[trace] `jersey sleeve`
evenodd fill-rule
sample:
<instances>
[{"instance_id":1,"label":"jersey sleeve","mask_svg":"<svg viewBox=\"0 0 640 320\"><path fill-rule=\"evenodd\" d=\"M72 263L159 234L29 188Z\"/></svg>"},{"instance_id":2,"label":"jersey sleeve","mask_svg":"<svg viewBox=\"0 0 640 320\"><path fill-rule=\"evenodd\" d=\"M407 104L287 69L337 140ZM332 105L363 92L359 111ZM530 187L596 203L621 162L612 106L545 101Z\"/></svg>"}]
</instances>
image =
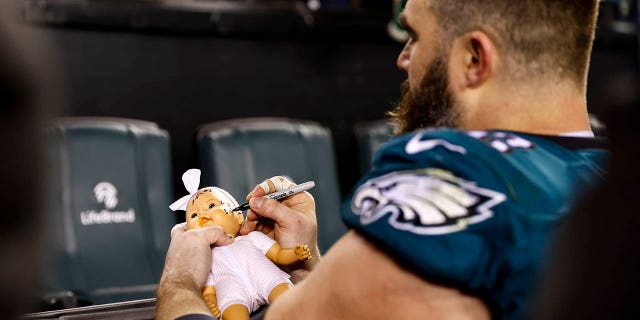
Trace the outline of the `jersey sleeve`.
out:
<instances>
[{"instance_id":1,"label":"jersey sleeve","mask_svg":"<svg viewBox=\"0 0 640 320\"><path fill-rule=\"evenodd\" d=\"M496 209L504 205L507 198L500 185L475 150L480 147L472 138L453 132L442 133L422 132L410 136L402 137L385 145L377 154L372 171L360 181L342 207L342 217L347 225L375 242L406 266L413 268L427 279L474 291L486 290L495 277L495 250L492 235L504 222L496 218Z\"/></svg>"},{"instance_id":2,"label":"jersey sleeve","mask_svg":"<svg viewBox=\"0 0 640 320\"><path fill-rule=\"evenodd\" d=\"M501 131L480 131L433 130L413 133L393 139L376 152L372 169L356 186L342 207L342 218L348 226L375 243L401 264L406 266L429 281L453 287L480 297L488 304L494 318L509 319L521 318L543 268L549 244L564 218L568 215L577 196L596 182L600 171L592 161L587 161L578 149L572 148L548 137Z\"/></svg>"},{"instance_id":3,"label":"jersey sleeve","mask_svg":"<svg viewBox=\"0 0 640 320\"><path fill-rule=\"evenodd\" d=\"M263 233L258 231L255 231L251 232L247 235L255 247L259 249L262 253L266 255L266 254L276 242L272 239Z\"/></svg>"}]
</instances>

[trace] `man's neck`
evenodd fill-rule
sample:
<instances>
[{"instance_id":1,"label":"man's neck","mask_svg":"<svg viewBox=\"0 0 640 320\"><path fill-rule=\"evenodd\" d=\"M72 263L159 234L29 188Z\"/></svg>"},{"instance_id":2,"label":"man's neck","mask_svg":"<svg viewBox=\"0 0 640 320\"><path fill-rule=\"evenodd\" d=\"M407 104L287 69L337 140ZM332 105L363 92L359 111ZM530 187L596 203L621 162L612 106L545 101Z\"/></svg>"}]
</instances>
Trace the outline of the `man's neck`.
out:
<instances>
[{"instance_id":1,"label":"man's neck","mask_svg":"<svg viewBox=\"0 0 640 320\"><path fill-rule=\"evenodd\" d=\"M511 88L505 91L505 86L488 87L485 91L475 96L475 108L469 108L468 116L463 117L462 127L466 129L486 130L491 129L500 129L548 135L559 135L567 132L590 131L590 127L584 91L577 88L569 82L565 83L553 83L530 83L525 89Z\"/></svg>"}]
</instances>

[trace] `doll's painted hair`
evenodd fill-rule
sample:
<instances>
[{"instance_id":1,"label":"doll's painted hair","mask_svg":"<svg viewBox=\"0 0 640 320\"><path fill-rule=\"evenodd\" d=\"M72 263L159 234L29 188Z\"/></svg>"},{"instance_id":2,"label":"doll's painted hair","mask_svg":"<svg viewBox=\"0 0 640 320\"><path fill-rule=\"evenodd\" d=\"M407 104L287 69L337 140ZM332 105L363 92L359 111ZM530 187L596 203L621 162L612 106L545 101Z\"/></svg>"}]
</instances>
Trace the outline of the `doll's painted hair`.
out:
<instances>
[{"instance_id":1,"label":"doll's painted hair","mask_svg":"<svg viewBox=\"0 0 640 320\"><path fill-rule=\"evenodd\" d=\"M191 197L190 202L192 203L198 199L199 195L205 192L210 192L223 203L228 204L231 208L235 208L239 206L238 202L236 201L234 197L230 195L227 191L217 187L206 187L199 190Z\"/></svg>"}]
</instances>

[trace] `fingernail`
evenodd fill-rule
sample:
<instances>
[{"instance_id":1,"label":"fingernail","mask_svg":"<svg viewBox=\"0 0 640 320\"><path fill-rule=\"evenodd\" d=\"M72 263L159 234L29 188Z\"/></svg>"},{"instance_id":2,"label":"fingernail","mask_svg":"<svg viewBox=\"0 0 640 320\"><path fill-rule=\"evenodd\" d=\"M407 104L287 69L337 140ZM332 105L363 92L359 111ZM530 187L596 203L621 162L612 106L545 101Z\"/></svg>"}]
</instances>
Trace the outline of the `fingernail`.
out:
<instances>
[{"instance_id":1,"label":"fingernail","mask_svg":"<svg viewBox=\"0 0 640 320\"><path fill-rule=\"evenodd\" d=\"M262 204L264 199L262 197L258 197L256 198L252 198L249 203L250 203L250 207L257 209L259 209L260 208Z\"/></svg>"}]
</instances>

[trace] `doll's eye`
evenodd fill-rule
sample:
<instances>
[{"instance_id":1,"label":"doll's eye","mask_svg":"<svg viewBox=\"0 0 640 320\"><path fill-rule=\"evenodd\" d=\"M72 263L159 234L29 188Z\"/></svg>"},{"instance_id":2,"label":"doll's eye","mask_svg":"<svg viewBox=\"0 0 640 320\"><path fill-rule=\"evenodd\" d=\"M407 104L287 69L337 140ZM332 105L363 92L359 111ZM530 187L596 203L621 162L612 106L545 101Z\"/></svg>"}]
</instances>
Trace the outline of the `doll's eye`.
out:
<instances>
[{"instance_id":1,"label":"doll's eye","mask_svg":"<svg viewBox=\"0 0 640 320\"><path fill-rule=\"evenodd\" d=\"M213 204L213 203L209 205L209 209L210 209L214 208L215 204Z\"/></svg>"},{"instance_id":2,"label":"doll's eye","mask_svg":"<svg viewBox=\"0 0 640 320\"><path fill-rule=\"evenodd\" d=\"M223 210L228 214L231 214L231 209L229 204L226 203L222 205Z\"/></svg>"},{"instance_id":3,"label":"doll's eye","mask_svg":"<svg viewBox=\"0 0 640 320\"><path fill-rule=\"evenodd\" d=\"M196 218L197 217L197 213L192 213L191 218Z\"/></svg>"}]
</instances>

